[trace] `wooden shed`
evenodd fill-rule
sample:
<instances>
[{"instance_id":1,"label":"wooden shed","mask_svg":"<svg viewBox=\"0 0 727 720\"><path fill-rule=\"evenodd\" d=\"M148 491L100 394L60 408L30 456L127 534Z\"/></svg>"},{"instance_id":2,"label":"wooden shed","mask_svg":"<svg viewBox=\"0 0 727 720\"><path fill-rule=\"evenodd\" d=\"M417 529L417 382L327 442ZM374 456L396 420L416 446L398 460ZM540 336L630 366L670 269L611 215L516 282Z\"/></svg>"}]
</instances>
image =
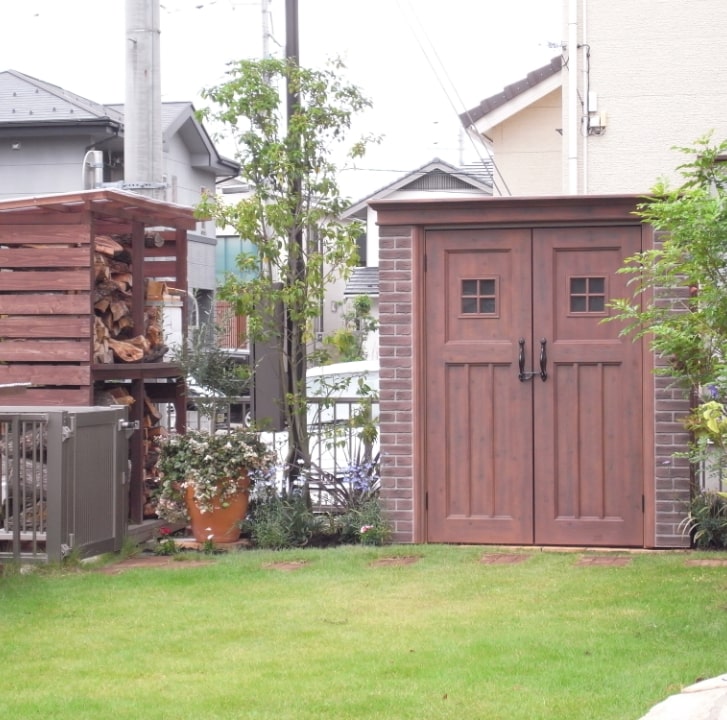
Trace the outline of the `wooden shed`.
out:
<instances>
[{"instance_id":1,"label":"wooden shed","mask_svg":"<svg viewBox=\"0 0 727 720\"><path fill-rule=\"evenodd\" d=\"M131 437L130 522L142 521L147 495L145 481L154 432L159 432L157 403L175 403L177 427L186 424L183 378L179 367L164 360L165 347L160 325L164 287L187 288L187 232L197 224L192 209L113 189L0 201L0 384L31 383L20 395L4 394L3 404L31 406L90 406L113 403L128 404L130 420L138 422L140 430Z\"/></svg>"},{"instance_id":2,"label":"wooden shed","mask_svg":"<svg viewBox=\"0 0 727 720\"><path fill-rule=\"evenodd\" d=\"M679 419L689 410L689 400L664 377L654 375L655 358L645 342L622 336L617 322L608 322L610 300L631 295L625 276L617 272L626 257L653 245L653 231L634 215L638 197L574 196L545 198L502 198L374 203L380 229L380 379L382 470L382 495L398 541L536 545L636 547L676 547L690 544L679 529L690 495L690 466L674 452L686 449L689 437Z\"/></svg>"}]
</instances>

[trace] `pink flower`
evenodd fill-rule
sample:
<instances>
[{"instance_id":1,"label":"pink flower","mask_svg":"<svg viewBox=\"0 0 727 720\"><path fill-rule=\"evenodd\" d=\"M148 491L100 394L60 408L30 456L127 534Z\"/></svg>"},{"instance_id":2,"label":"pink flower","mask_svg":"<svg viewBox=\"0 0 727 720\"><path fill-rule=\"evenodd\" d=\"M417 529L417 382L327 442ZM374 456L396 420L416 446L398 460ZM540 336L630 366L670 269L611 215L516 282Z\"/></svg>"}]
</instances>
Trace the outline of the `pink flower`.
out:
<instances>
[{"instance_id":1,"label":"pink flower","mask_svg":"<svg viewBox=\"0 0 727 720\"><path fill-rule=\"evenodd\" d=\"M360 529L360 534L364 534L368 532L369 531L374 529L374 526L370 525L363 525Z\"/></svg>"}]
</instances>

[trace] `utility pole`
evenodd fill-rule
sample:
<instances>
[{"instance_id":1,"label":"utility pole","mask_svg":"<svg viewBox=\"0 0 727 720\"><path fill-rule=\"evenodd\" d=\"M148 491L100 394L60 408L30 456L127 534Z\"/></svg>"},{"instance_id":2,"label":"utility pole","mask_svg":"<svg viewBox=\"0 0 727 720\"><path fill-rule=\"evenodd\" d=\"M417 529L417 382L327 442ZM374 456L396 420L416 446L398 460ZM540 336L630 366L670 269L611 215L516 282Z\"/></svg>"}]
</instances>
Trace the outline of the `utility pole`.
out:
<instances>
[{"instance_id":1,"label":"utility pole","mask_svg":"<svg viewBox=\"0 0 727 720\"><path fill-rule=\"evenodd\" d=\"M124 112L124 188L155 198L163 197L163 165L161 113L160 30L160 0L126 0L126 96Z\"/></svg>"},{"instance_id":2,"label":"utility pole","mask_svg":"<svg viewBox=\"0 0 727 720\"><path fill-rule=\"evenodd\" d=\"M293 372L287 372L286 402L295 403L295 398L306 392L306 376L307 352L305 335L300 321L294 322L287 316L285 322L285 342L287 362L292 364ZM286 0L286 61L295 67L299 66L299 43L298 0ZM292 487L300 470L299 461L308 459L301 457L301 448L308 448L307 427L298 427L298 423L293 423L288 429L289 435L289 449L288 466L291 470L289 476L289 482ZM291 284L301 282L305 279L306 271L303 231L298 227L290 245L288 272ZM291 151L297 155L300 148L300 138L291 132L292 120L300 109L300 95L291 85L289 77L286 83L287 103L287 130L291 143ZM302 177L297 173L292 179L292 191L298 210L302 207ZM300 163L294 159L291 166L299 167ZM297 417L296 413L290 413L288 417Z\"/></svg>"},{"instance_id":3,"label":"utility pole","mask_svg":"<svg viewBox=\"0 0 727 720\"><path fill-rule=\"evenodd\" d=\"M271 21L271 4L272 0L261 0L262 20L262 58L266 59L270 57L270 40L272 36Z\"/></svg>"}]
</instances>

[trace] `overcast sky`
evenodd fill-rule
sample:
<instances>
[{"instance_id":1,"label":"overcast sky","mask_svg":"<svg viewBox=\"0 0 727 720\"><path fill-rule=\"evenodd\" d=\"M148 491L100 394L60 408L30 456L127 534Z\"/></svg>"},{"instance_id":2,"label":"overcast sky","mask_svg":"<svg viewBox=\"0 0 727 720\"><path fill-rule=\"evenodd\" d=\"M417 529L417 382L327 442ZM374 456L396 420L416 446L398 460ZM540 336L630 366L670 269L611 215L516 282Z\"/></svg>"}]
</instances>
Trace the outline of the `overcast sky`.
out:
<instances>
[{"instance_id":1,"label":"overcast sky","mask_svg":"<svg viewBox=\"0 0 727 720\"><path fill-rule=\"evenodd\" d=\"M342 191L356 201L438 156L454 164L474 161L477 156L471 144L461 136L458 114L547 62L560 52L547 44L562 41L562 0L304 0L299 0L300 60L305 67L323 67L327 58L340 55L346 64L346 78L359 86L375 105L359 123L367 129L386 138L352 169L341 173ZM5 0L0 6L3 37L0 47L0 70L13 69L57 85L92 100L106 104L125 101L125 2L121 0L26 0L16 3ZM257 0L160 0L162 98L171 101L188 100L202 108L199 91L222 81L227 61L262 56L262 10ZM274 13L269 51L282 56L285 47L284 0L271 0ZM222 141L217 144L223 154L232 155L232 149Z\"/></svg>"}]
</instances>

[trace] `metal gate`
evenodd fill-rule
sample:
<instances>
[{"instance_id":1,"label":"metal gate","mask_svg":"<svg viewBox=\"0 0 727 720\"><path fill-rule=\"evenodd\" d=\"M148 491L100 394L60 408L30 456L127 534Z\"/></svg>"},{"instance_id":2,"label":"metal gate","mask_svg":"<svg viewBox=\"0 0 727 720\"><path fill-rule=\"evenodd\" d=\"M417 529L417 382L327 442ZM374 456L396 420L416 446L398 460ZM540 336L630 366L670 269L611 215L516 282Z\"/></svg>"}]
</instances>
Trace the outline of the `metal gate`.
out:
<instances>
[{"instance_id":1,"label":"metal gate","mask_svg":"<svg viewBox=\"0 0 727 720\"><path fill-rule=\"evenodd\" d=\"M75 407L68 410L31 407L0 407L0 560L58 562L74 549L84 556L119 550L126 532L128 477L128 426L125 407Z\"/></svg>"}]
</instances>

